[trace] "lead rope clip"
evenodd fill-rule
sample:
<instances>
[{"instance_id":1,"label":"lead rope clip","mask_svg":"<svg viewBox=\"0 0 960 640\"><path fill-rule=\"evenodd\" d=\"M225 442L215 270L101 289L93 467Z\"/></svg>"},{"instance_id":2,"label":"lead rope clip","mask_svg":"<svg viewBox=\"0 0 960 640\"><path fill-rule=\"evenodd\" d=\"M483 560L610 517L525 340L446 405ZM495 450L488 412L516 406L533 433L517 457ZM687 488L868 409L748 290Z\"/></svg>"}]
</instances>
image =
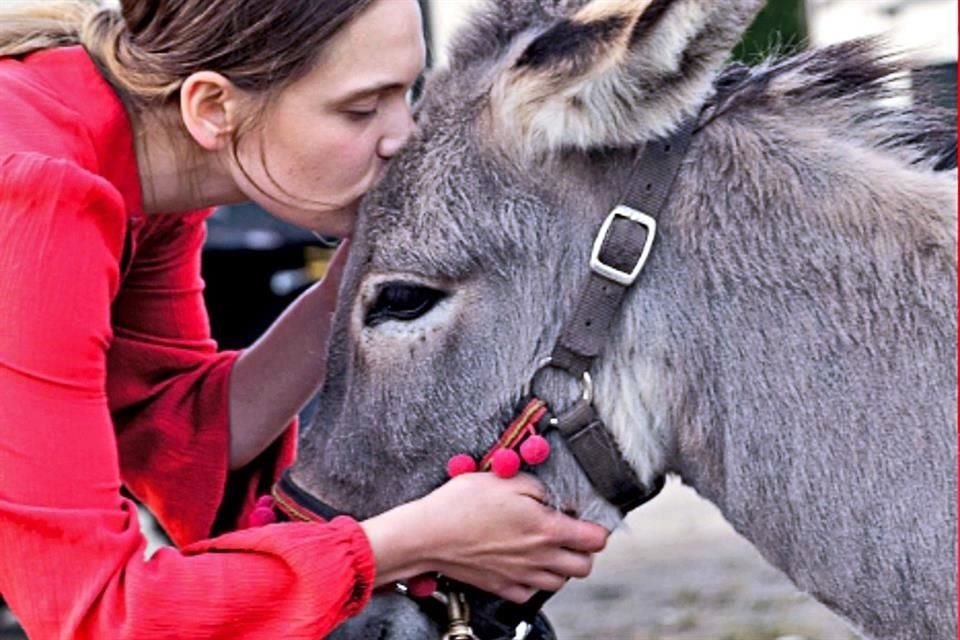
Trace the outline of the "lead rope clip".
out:
<instances>
[{"instance_id":1,"label":"lead rope clip","mask_svg":"<svg viewBox=\"0 0 960 640\"><path fill-rule=\"evenodd\" d=\"M448 629L447 633L443 636L443 640L479 640L468 623L470 614L468 605L464 593L453 591L448 594L447 603L447 609L449 620Z\"/></svg>"}]
</instances>

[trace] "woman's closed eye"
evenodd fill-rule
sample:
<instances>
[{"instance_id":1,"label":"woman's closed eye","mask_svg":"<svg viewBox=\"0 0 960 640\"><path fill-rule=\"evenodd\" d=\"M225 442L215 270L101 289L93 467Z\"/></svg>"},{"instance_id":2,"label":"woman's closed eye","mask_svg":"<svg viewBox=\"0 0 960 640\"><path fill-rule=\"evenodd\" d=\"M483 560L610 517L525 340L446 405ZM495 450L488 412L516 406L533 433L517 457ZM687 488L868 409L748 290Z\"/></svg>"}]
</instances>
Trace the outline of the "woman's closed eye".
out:
<instances>
[{"instance_id":1,"label":"woman's closed eye","mask_svg":"<svg viewBox=\"0 0 960 640\"><path fill-rule=\"evenodd\" d=\"M345 113L349 119L356 121L360 121L369 119L377 115L378 111L378 107L374 106L369 108L352 108L345 111Z\"/></svg>"},{"instance_id":2,"label":"woman's closed eye","mask_svg":"<svg viewBox=\"0 0 960 640\"><path fill-rule=\"evenodd\" d=\"M380 289L376 299L367 311L365 318L365 326L372 327L390 321L410 322L426 314L441 300L448 296L445 292L429 287L411 283L399 283L395 282L384 284Z\"/></svg>"},{"instance_id":3,"label":"woman's closed eye","mask_svg":"<svg viewBox=\"0 0 960 640\"><path fill-rule=\"evenodd\" d=\"M380 93L372 93L350 101L343 104L341 108L346 117L352 120L365 120L377 115L380 109L381 97Z\"/></svg>"}]
</instances>

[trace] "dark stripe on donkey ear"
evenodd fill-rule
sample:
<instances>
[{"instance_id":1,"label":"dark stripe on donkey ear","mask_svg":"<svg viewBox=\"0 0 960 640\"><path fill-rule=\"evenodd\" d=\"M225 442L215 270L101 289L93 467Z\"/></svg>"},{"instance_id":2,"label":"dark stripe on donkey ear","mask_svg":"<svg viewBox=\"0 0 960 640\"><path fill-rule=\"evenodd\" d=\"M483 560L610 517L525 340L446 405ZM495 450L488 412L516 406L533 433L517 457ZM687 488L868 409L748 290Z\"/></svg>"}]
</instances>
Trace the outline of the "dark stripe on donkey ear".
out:
<instances>
[{"instance_id":1,"label":"dark stripe on donkey ear","mask_svg":"<svg viewBox=\"0 0 960 640\"><path fill-rule=\"evenodd\" d=\"M629 45L632 46L645 37L659 22L675 0L654 0L642 13L635 24L629 40Z\"/></svg>"},{"instance_id":2,"label":"dark stripe on donkey ear","mask_svg":"<svg viewBox=\"0 0 960 640\"><path fill-rule=\"evenodd\" d=\"M629 17L622 15L612 15L602 19L589 22L578 22L571 20L564 20L555 24L533 41L516 62L516 67L540 68L562 62L568 64L573 63L577 67L584 63L589 64L593 62L591 54L618 36L628 23Z\"/></svg>"}]
</instances>

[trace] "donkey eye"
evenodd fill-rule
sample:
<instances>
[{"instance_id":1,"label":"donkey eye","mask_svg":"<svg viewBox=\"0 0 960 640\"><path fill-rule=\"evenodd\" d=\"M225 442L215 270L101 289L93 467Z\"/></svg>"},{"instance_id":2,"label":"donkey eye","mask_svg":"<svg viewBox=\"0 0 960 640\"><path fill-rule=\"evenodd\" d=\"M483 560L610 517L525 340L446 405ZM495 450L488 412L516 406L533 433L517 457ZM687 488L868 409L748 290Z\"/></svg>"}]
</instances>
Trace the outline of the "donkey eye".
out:
<instances>
[{"instance_id":1,"label":"donkey eye","mask_svg":"<svg viewBox=\"0 0 960 640\"><path fill-rule=\"evenodd\" d=\"M390 283L384 285L380 290L374 303L368 310L365 319L365 326L372 327L391 320L402 321L412 321L422 316L432 309L436 303L447 296L445 292L431 288L413 284L403 283Z\"/></svg>"}]
</instances>

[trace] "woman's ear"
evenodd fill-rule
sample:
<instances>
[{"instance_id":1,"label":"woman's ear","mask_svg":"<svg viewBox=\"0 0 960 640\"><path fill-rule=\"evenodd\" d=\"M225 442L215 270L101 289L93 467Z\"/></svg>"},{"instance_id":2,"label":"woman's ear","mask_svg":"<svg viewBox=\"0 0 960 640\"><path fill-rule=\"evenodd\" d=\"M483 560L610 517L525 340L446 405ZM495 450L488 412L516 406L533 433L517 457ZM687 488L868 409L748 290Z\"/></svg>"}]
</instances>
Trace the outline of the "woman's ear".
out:
<instances>
[{"instance_id":1,"label":"woman's ear","mask_svg":"<svg viewBox=\"0 0 960 640\"><path fill-rule=\"evenodd\" d=\"M203 148L209 151L218 151L228 147L240 119L241 96L239 90L226 78L218 73L210 71L202 71L191 74L182 84L180 94L180 105L181 117L187 130L193 139Z\"/></svg>"}]
</instances>

